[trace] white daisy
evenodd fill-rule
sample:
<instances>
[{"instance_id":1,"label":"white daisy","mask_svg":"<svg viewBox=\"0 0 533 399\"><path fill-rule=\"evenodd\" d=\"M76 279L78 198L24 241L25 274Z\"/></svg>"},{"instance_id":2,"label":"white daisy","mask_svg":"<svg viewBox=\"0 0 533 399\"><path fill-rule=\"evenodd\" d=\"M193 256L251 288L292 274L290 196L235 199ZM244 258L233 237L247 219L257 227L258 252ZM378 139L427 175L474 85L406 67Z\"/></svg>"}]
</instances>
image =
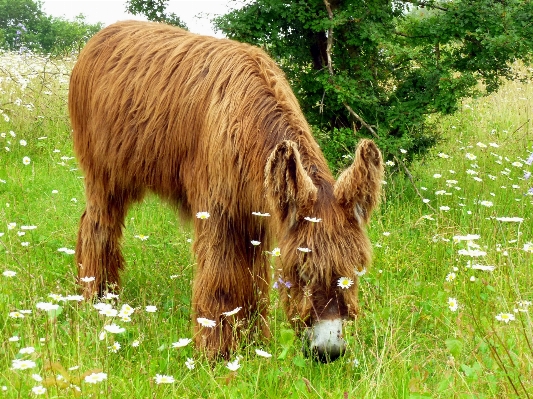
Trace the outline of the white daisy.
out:
<instances>
[{"instance_id":1,"label":"white daisy","mask_svg":"<svg viewBox=\"0 0 533 399\"><path fill-rule=\"evenodd\" d=\"M346 289L352 286L353 284L353 280L347 277L340 277L337 284L341 289Z\"/></svg>"},{"instance_id":2,"label":"white daisy","mask_svg":"<svg viewBox=\"0 0 533 399\"><path fill-rule=\"evenodd\" d=\"M205 318L199 317L201 318L197 318L197 321L201 326L209 328L212 328L216 326L216 322L212 320Z\"/></svg>"}]
</instances>

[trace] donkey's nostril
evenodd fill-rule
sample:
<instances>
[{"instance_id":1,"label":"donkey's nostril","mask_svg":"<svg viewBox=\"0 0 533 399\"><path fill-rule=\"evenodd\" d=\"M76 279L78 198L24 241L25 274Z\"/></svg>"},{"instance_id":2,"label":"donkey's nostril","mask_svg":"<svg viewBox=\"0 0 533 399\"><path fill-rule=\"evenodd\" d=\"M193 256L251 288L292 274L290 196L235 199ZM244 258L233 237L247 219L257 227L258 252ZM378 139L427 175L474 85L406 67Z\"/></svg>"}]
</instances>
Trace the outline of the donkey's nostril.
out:
<instances>
[{"instance_id":1,"label":"donkey's nostril","mask_svg":"<svg viewBox=\"0 0 533 399\"><path fill-rule=\"evenodd\" d=\"M334 320L323 320L316 322L306 333L306 341L303 349L306 356L311 357L322 362L329 362L333 361L339 357L344 353L346 347L346 343L342 337L342 319L336 319Z\"/></svg>"}]
</instances>

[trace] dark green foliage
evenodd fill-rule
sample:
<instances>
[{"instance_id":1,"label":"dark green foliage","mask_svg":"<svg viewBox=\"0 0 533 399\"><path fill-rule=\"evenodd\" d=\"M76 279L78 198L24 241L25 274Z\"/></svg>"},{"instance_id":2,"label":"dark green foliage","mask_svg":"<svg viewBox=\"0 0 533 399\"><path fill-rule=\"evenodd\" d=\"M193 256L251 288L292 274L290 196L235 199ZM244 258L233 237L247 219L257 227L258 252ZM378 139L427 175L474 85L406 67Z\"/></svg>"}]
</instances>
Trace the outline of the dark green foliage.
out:
<instances>
[{"instance_id":1,"label":"dark green foliage","mask_svg":"<svg viewBox=\"0 0 533 399\"><path fill-rule=\"evenodd\" d=\"M62 18L55 18L48 16L42 17L40 21L39 36L39 42L40 48L43 52L61 55L73 52L78 53L87 41L97 32L102 28L102 24L88 24L84 21L84 17L80 15L73 21L69 21Z\"/></svg>"},{"instance_id":2,"label":"dark green foliage","mask_svg":"<svg viewBox=\"0 0 533 399\"><path fill-rule=\"evenodd\" d=\"M55 18L47 15L42 11L40 2L31 0L0 0L0 48L13 51L31 50L31 51L61 55L67 54L73 51L78 51L89 38L101 28L102 24L89 24L84 21L84 17L80 15L73 21L68 21L62 18Z\"/></svg>"},{"instance_id":3,"label":"dark green foliage","mask_svg":"<svg viewBox=\"0 0 533 399\"><path fill-rule=\"evenodd\" d=\"M37 33L38 21L42 14L40 4L32 0L0 0L0 45L6 49L18 49L22 46L25 39L29 38L33 39Z\"/></svg>"},{"instance_id":4,"label":"dark green foliage","mask_svg":"<svg viewBox=\"0 0 533 399\"><path fill-rule=\"evenodd\" d=\"M130 13L136 15L142 15L151 21L161 22L187 29L186 24L174 13L167 14L165 11L169 0L128 0L126 3L126 10Z\"/></svg>"},{"instance_id":5,"label":"dark green foliage","mask_svg":"<svg viewBox=\"0 0 533 399\"><path fill-rule=\"evenodd\" d=\"M286 73L309 121L319 131L318 138L332 166L337 168L345 164L344 155L352 154L357 140L354 135L374 136L362 121L371 126L379 136L378 143L389 158L401 148L408 151L401 156L409 162L415 154L422 154L437 142L439 136L427 123L429 114L450 114L457 110L463 98L493 91L500 87L501 77L514 78L510 64L517 60L530 61L533 41L533 3L528 0L509 0L389 1L379 0L357 1L331 0L328 4L332 13L330 17L324 0L291 1L287 0L256 0L215 20L215 26L230 38L261 46L277 60ZM327 56L328 30L332 33L331 66ZM348 112L347 104L359 117Z\"/></svg>"}]
</instances>

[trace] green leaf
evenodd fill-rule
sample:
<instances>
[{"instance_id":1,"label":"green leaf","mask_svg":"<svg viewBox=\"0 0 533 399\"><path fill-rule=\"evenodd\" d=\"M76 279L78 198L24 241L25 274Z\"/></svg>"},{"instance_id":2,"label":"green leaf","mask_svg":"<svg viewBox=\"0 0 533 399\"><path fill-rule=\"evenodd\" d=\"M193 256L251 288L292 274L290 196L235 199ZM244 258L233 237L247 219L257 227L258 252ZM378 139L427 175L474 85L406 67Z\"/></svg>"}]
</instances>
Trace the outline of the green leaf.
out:
<instances>
[{"instance_id":1,"label":"green leaf","mask_svg":"<svg viewBox=\"0 0 533 399\"><path fill-rule=\"evenodd\" d=\"M48 310L47 313L48 317L52 320L56 319L63 311L63 309L60 305L57 309Z\"/></svg>"},{"instance_id":2,"label":"green leaf","mask_svg":"<svg viewBox=\"0 0 533 399\"><path fill-rule=\"evenodd\" d=\"M293 345L294 337L295 339L295 334L294 330L290 329L282 329L280 333L279 343L285 348Z\"/></svg>"},{"instance_id":3,"label":"green leaf","mask_svg":"<svg viewBox=\"0 0 533 399\"><path fill-rule=\"evenodd\" d=\"M293 358L293 364L298 367L302 368L306 367L306 359L300 356Z\"/></svg>"},{"instance_id":4,"label":"green leaf","mask_svg":"<svg viewBox=\"0 0 533 399\"><path fill-rule=\"evenodd\" d=\"M455 359L458 359L462 351L463 347L463 343L461 340L455 339L447 339L445 342L447 348L452 355Z\"/></svg>"},{"instance_id":5,"label":"green leaf","mask_svg":"<svg viewBox=\"0 0 533 399\"><path fill-rule=\"evenodd\" d=\"M443 379L438 383L437 387L437 391L438 393L442 393L450 389L453 379L452 377L448 377Z\"/></svg>"},{"instance_id":6,"label":"green leaf","mask_svg":"<svg viewBox=\"0 0 533 399\"><path fill-rule=\"evenodd\" d=\"M279 342L283 349L282 353L278 356L278 360L284 360L286 357L288 353L293 346L293 343L295 338L295 334L294 330L290 329L282 329L280 332Z\"/></svg>"},{"instance_id":7,"label":"green leaf","mask_svg":"<svg viewBox=\"0 0 533 399\"><path fill-rule=\"evenodd\" d=\"M286 357L288 353L291 348L290 346L286 346L281 353L277 358L279 360L284 360Z\"/></svg>"}]
</instances>

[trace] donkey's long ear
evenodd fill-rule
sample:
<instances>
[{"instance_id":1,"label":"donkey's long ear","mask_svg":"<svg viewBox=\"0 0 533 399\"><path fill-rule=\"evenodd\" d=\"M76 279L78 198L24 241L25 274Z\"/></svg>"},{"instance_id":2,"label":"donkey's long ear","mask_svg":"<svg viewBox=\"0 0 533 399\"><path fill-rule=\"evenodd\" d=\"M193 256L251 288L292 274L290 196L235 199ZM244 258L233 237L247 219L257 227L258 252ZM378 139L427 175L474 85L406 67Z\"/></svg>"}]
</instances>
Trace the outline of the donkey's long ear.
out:
<instances>
[{"instance_id":1,"label":"donkey's long ear","mask_svg":"<svg viewBox=\"0 0 533 399\"><path fill-rule=\"evenodd\" d=\"M383 165L382 156L378 148L372 140L362 139L358 146L353 164L341 174L335 184L334 191L335 197L341 206L350 211L355 212L356 217L361 220L366 224L369 220L372 211L378 203L380 198L380 193L383 176Z\"/></svg>"},{"instance_id":2,"label":"donkey's long ear","mask_svg":"<svg viewBox=\"0 0 533 399\"><path fill-rule=\"evenodd\" d=\"M292 225L298 216L310 211L310 208L315 201L317 196L317 189L308 174L304 169L300 159L300 155L295 142L289 140L285 140L277 145L268 158L265 169L265 187L268 201L272 210L277 212L282 222L288 221Z\"/></svg>"}]
</instances>

